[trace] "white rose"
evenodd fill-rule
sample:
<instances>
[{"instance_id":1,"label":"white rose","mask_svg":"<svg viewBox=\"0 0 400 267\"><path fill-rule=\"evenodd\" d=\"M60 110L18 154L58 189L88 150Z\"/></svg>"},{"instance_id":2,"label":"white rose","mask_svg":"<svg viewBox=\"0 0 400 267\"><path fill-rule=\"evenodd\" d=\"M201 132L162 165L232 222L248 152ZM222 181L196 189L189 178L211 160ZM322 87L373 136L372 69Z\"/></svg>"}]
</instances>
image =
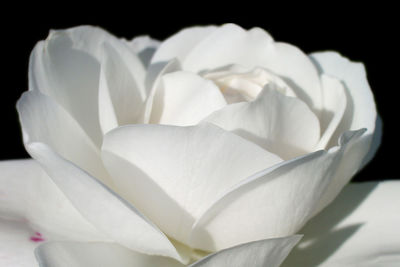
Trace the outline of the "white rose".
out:
<instances>
[{"instance_id":1,"label":"white rose","mask_svg":"<svg viewBox=\"0 0 400 267\"><path fill-rule=\"evenodd\" d=\"M381 210L378 206L383 201L395 201L400 185L396 182L380 184L362 205L334 227L339 231L353 225L367 225L342 243L342 247L321 259L328 251L329 240L337 241L337 235L327 235L333 225L328 223L342 218L329 208L301 229L313 217L331 203L359 168L374 152L368 153L375 130L376 109L362 64L351 62L334 52L315 53L308 56L292 45L275 42L269 34L257 27L248 31L229 23L220 27L197 27L185 29L161 43L146 37L139 37L130 41L118 39L96 27L80 27L51 32L47 40L38 43L31 55L29 69L29 91L23 94L18 104L25 146L34 160L2 162L0 180L5 196L0 206L2 249L0 264L32 266L34 248L40 266L181 266L196 262L192 266L279 266L302 237L296 233L307 234L285 262L284 266L308 265L357 264L373 255L379 256L378 262L397 262L399 253L393 254L393 248L399 246L400 238L392 236L392 231L400 219L394 208ZM352 185L343 192L345 203L336 201L331 207L342 209L352 204L357 197L371 189L369 185ZM379 246L379 254L371 254Z\"/></svg>"}]
</instances>

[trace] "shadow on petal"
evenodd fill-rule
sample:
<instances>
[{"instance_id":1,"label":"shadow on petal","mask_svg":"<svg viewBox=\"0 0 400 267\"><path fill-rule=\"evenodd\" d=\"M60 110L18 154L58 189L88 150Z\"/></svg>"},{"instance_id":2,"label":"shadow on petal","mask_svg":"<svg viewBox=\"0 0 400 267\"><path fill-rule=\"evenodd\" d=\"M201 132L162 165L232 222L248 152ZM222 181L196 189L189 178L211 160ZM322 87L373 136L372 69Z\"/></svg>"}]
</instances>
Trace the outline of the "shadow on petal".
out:
<instances>
[{"instance_id":1,"label":"shadow on petal","mask_svg":"<svg viewBox=\"0 0 400 267\"><path fill-rule=\"evenodd\" d=\"M317 266L325 261L332 255L353 235L363 226L363 223L354 224L340 227L337 227L344 219L354 212L357 208L368 196L375 188L377 184L373 183L366 183L361 186L359 191L355 195L353 190L348 190L347 186L336 199L336 200L310 221L299 233L304 234L304 236L300 243L295 247L283 264L282 267L297 266Z\"/></svg>"},{"instance_id":2,"label":"shadow on petal","mask_svg":"<svg viewBox=\"0 0 400 267\"><path fill-rule=\"evenodd\" d=\"M304 240L296 247L293 250L282 266L284 267L295 266L317 266L322 263L340 247L347 240L362 227L362 224L356 224L358 225L349 226L342 229L329 232L316 238L307 238Z\"/></svg>"},{"instance_id":3,"label":"shadow on petal","mask_svg":"<svg viewBox=\"0 0 400 267\"><path fill-rule=\"evenodd\" d=\"M303 149L292 144L284 143L285 144L280 143L279 150L271 140L266 140L262 137L256 135L244 129L236 129L232 131L232 132L262 147L268 151L273 153L277 155L284 160L289 160L309 153L312 151L306 151Z\"/></svg>"},{"instance_id":4,"label":"shadow on petal","mask_svg":"<svg viewBox=\"0 0 400 267\"><path fill-rule=\"evenodd\" d=\"M138 56L142 62L143 62L145 66L148 66L150 64L151 58L152 58L154 54L157 49L154 47L149 47L144 49L138 53Z\"/></svg>"}]
</instances>

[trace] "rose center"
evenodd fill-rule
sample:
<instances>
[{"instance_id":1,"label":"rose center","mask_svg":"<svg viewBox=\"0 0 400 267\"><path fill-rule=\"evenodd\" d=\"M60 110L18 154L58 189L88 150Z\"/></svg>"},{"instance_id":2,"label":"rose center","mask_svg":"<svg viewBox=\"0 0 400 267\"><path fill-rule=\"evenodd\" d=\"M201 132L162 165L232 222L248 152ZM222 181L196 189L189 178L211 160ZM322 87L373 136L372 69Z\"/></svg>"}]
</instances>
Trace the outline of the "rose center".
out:
<instances>
[{"instance_id":1,"label":"rose center","mask_svg":"<svg viewBox=\"0 0 400 267\"><path fill-rule=\"evenodd\" d=\"M238 65L233 65L225 67L212 70L202 74L204 78L211 80L218 86L225 98L228 104L252 101L256 98L266 84L272 85L279 91L284 94L290 96L295 96L293 90L278 76L266 69L260 68L249 69Z\"/></svg>"}]
</instances>

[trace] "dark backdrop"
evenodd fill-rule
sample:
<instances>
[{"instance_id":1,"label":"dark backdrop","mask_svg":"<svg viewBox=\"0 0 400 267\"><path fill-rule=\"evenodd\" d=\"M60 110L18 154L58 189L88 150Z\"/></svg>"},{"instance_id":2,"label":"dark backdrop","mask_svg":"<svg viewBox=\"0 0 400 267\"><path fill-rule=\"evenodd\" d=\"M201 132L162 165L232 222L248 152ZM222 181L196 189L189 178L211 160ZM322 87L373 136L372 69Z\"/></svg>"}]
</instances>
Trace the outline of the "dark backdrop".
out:
<instances>
[{"instance_id":1,"label":"dark backdrop","mask_svg":"<svg viewBox=\"0 0 400 267\"><path fill-rule=\"evenodd\" d=\"M293 43L307 53L324 50L336 50L353 60L363 62L366 67L369 81L375 96L378 109L383 121L383 136L381 146L372 162L353 179L359 181L393 179L400 177L397 170L397 159L392 152L400 149L396 131L399 103L395 96L399 86L395 76L389 75L395 65L397 55L395 38L397 18L389 14L389 10L374 10L367 13L363 10L348 10L344 8L328 14L323 6L320 11L287 13L282 10L272 10L264 9L255 13L257 6L250 12L246 10L239 14L234 15L228 11L211 13L212 8L194 14L192 9L172 13L168 10L161 15L152 13L165 7L155 7L154 9L128 10L116 13L114 9L100 14L93 10L83 14L73 12L62 15L56 12L37 13L32 11L30 16L20 15L12 20L2 18L2 62L3 68L1 97L0 102L2 148L0 152L0 160L29 157L23 147L15 104L21 93L27 89L27 70L29 54L36 42L47 37L49 29L59 29L84 24L89 24L101 26L117 36L131 38L137 35L148 34L157 39L163 40L183 27L199 24L220 24L232 21L246 28L258 26L268 30L276 40Z\"/></svg>"}]
</instances>

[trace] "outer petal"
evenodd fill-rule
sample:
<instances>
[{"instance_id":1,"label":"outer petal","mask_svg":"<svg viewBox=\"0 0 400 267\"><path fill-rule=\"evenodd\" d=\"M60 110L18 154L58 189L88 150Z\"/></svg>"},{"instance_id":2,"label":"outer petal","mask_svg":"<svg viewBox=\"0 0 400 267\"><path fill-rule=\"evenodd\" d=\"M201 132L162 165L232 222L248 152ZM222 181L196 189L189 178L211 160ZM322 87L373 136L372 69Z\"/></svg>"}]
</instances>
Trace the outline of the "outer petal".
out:
<instances>
[{"instance_id":1,"label":"outer petal","mask_svg":"<svg viewBox=\"0 0 400 267\"><path fill-rule=\"evenodd\" d=\"M278 267L283 261L295 245L301 238L300 234L294 236L281 238L261 240L243 244L227 249L218 252L210 255L191 265L190 267L240 267L244 266L261 267L265 266L272 267Z\"/></svg>"},{"instance_id":2,"label":"outer petal","mask_svg":"<svg viewBox=\"0 0 400 267\"><path fill-rule=\"evenodd\" d=\"M114 243L106 243L94 242L88 243L66 242L53 242L41 245L36 250L36 255L41 267L79 267L83 266L88 267L109 266L128 267L136 266L139 267L154 267L158 266L173 267L181 267L185 266L170 258L161 257L142 254L131 250Z\"/></svg>"},{"instance_id":3,"label":"outer petal","mask_svg":"<svg viewBox=\"0 0 400 267\"><path fill-rule=\"evenodd\" d=\"M313 216L322 198L328 189L331 182L335 177L342 161L343 155L347 148L351 147L352 143L358 140L363 131L348 133L342 137L341 146L332 148L328 151L320 151L273 166L250 177L237 186L211 206L194 225L191 238L192 246L201 249L212 247L217 250L232 246L236 244L264 238L270 238L288 235L295 233Z\"/></svg>"},{"instance_id":4,"label":"outer petal","mask_svg":"<svg viewBox=\"0 0 400 267\"><path fill-rule=\"evenodd\" d=\"M342 159L338 168L334 176L331 180L325 193L320 200L318 206L315 210L314 214L316 214L326 207L329 203L333 201L343 188L360 168L362 164L364 158L369 148L369 142L372 135L364 134L360 138L356 139L342 151L343 154ZM347 133L343 134L338 144L346 143L353 137ZM367 131L366 129L363 130Z\"/></svg>"},{"instance_id":5,"label":"outer petal","mask_svg":"<svg viewBox=\"0 0 400 267\"><path fill-rule=\"evenodd\" d=\"M289 256L283 266L372 266L398 266L400 259L400 233L398 228L400 224L400 182L396 181L378 183L374 182L348 185L333 203L317 216L310 221L300 232L305 234L304 239Z\"/></svg>"},{"instance_id":6,"label":"outer petal","mask_svg":"<svg viewBox=\"0 0 400 267\"><path fill-rule=\"evenodd\" d=\"M348 59L335 52L322 52L318 53L314 53L310 55L321 72L337 78L342 81L347 90L348 98L346 110L342 120L338 126L330 145L335 145L341 133L348 130L354 130L362 128L367 128L366 135L371 135L374 133L377 114L373 95L367 80L365 69L362 63L357 63L349 61Z\"/></svg>"},{"instance_id":7,"label":"outer petal","mask_svg":"<svg viewBox=\"0 0 400 267\"><path fill-rule=\"evenodd\" d=\"M160 45L160 41L151 38L151 37L142 35L144 36L138 36L134 38L130 41L126 41L129 47L130 47L134 54L138 55L143 64L146 68L150 66L150 62L155 52Z\"/></svg>"},{"instance_id":8,"label":"outer petal","mask_svg":"<svg viewBox=\"0 0 400 267\"><path fill-rule=\"evenodd\" d=\"M254 28L247 31L234 24L225 24L214 31L202 40L199 44L194 47L182 62L183 69L196 72L213 69L232 64L238 64L248 68L261 67L268 69L284 78L287 83L294 89L297 95L301 98L314 110L320 110L322 106L322 101L320 83L317 70L308 57L301 51L297 47L284 43L275 42L269 34L260 28Z\"/></svg>"},{"instance_id":9,"label":"outer petal","mask_svg":"<svg viewBox=\"0 0 400 267\"><path fill-rule=\"evenodd\" d=\"M99 49L103 41L113 37L99 28L89 27L85 26L62 31L51 31L46 41L42 41L37 44L31 54L29 69L29 86L30 90L38 90L52 97L72 115L94 141L98 146L101 142L101 133L98 121L98 102L97 104L99 74L100 68L98 61L91 55L100 55Z\"/></svg>"},{"instance_id":10,"label":"outer petal","mask_svg":"<svg viewBox=\"0 0 400 267\"><path fill-rule=\"evenodd\" d=\"M37 245L50 240L105 241L110 240L95 229L92 225L88 223L45 173L36 161L31 160L0 161L0 259L0 266L31 266L35 263L33 250Z\"/></svg>"},{"instance_id":11,"label":"outer petal","mask_svg":"<svg viewBox=\"0 0 400 267\"><path fill-rule=\"evenodd\" d=\"M72 115L86 132L93 140L96 145L100 146L102 137L98 116L98 92L100 69L100 62L103 54L102 47L104 42L107 42L114 46L123 59L131 65L132 58L137 58L124 43L105 31L99 28L87 26L82 26L63 30L50 32L49 37L44 41L38 43L32 52L30 60L29 71L29 84L30 90L38 90L45 94L50 96L56 100L66 111ZM140 66L136 67L134 73L137 83L143 83L144 79L144 69L140 62Z\"/></svg>"},{"instance_id":12,"label":"outer petal","mask_svg":"<svg viewBox=\"0 0 400 267\"><path fill-rule=\"evenodd\" d=\"M55 183L63 192L80 213L101 232L109 236L112 240L131 249L144 253L154 254L173 257L180 260L180 257L175 249L168 239L137 210L91 176L71 163L62 158L45 145L40 143L32 143L27 145L28 152L40 163Z\"/></svg>"},{"instance_id":13,"label":"outer petal","mask_svg":"<svg viewBox=\"0 0 400 267\"><path fill-rule=\"evenodd\" d=\"M280 156L284 159L289 159L313 151L315 146L320 138L320 128L318 119L305 103L296 98L283 95L270 85L267 85L259 95L255 101L233 104L215 112L204 120L215 124L229 131L231 131Z\"/></svg>"},{"instance_id":14,"label":"outer petal","mask_svg":"<svg viewBox=\"0 0 400 267\"><path fill-rule=\"evenodd\" d=\"M152 65L154 63L166 61L176 58L180 61L185 59L188 53L201 41L206 37L216 30L217 27L213 26L208 26L206 27L193 27L184 29L162 42L159 48L158 48L151 61Z\"/></svg>"},{"instance_id":15,"label":"outer petal","mask_svg":"<svg viewBox=\"0 0 400 267\"><path fill-rule=\"evenodd\" d=\"M191 127L182 127L155 125L131 125L116 129L106 135L103 146L103 159L107 168L114 178L115 182L123 196L131 201L164 230L170 237L187 244L187 236L195 219L220 195L249 175L281 161L278 157L245 140L238 136L225 131L211 124L204 124ZM149 198L150 193L153 197Z\"/></svg>"},{"instance_id":16,"label":"outer petal","mask_svg":"<svg viewBox=\"0 0 400 267\"><path fill-rule=\"evenodd\" d=\"M335 144L339 135L344 131L365 128L367 129L366 133L361 140L354 144L352 149L347 151L337 176L332 182L328 191L320 202L320 206L316 211L320 211L327 203L331 202L349 180L349 179L360 167L368 162L373 156L379 146L381 133L381 124L377 114L373 96L367 80L365 70L363 64L352 62L335 52L311 53L311 57L321 73L325 73L341 80L346 89L347 103L342 119L332 137L328 146L329 147Z\"/></svg>"},{"instance_id":17,"label":"outer petal","mask_svg":"<svg viewBox=\"0 0 400 267\"><path fill-rule=\"evenodd\" d=\"M104 43L103 46L104 53L101 64L101 69L99 91L99 116L102 129L104 133L120 125L139 123L143 122L144 118L144 107L146 95L144 88L144 80L136 80L134 74L143 69L141 62L132 53L130 60L126 58L122 58L116 49L108 43Z\"/></svg>"},{"instance_id":18,"label":"outer petal","mask_svg":"<svg viewBox=\"0 0 400 267\"><path fill-rule=\"evenodd\" d=\"M322 132L323 133L319 142L316 149L325 149L329 148L328 145L331 140L335 142L332 143L336 145L339 136L333 136L338 126L342 120L346 107L347 102L347 98L345 89L340 81L327 75L323 74L321 78L323 97L323 105L324 107L321 113L320 119Z\"/></svg>"},{"instance_id":19,"label":"outer petal","mask_svg":"<svg viewBox=\"0 0 400 267\"><path fill-rule=\"evenodd\" d=\"M59 105L51 98L37 91L33 91L25 92L19 100L17 104L20 120L22 126L24 142L26 144L30 142L42 142L52 147L58 153L65 158L73 162L110 186L111 183L100 158L98 147L94 144L92 140L81 127L64 108Z\"/></svg>"},{"instance_id":20,"label":"outer petal","mask_svg":"<svg viewBox=\"0 0 400 267\"><path fill-rule=\"evenodd\" d=\"M154 99L153 108L151 116L150 123L169 124L183 126L192 125L196 124L214 111L226 106L226 102L218 87L214 83L199 76L188 72L177 71L172 73L166 74L162 77L162 80L155 92Z\"/></svg>"}]
</instances>

